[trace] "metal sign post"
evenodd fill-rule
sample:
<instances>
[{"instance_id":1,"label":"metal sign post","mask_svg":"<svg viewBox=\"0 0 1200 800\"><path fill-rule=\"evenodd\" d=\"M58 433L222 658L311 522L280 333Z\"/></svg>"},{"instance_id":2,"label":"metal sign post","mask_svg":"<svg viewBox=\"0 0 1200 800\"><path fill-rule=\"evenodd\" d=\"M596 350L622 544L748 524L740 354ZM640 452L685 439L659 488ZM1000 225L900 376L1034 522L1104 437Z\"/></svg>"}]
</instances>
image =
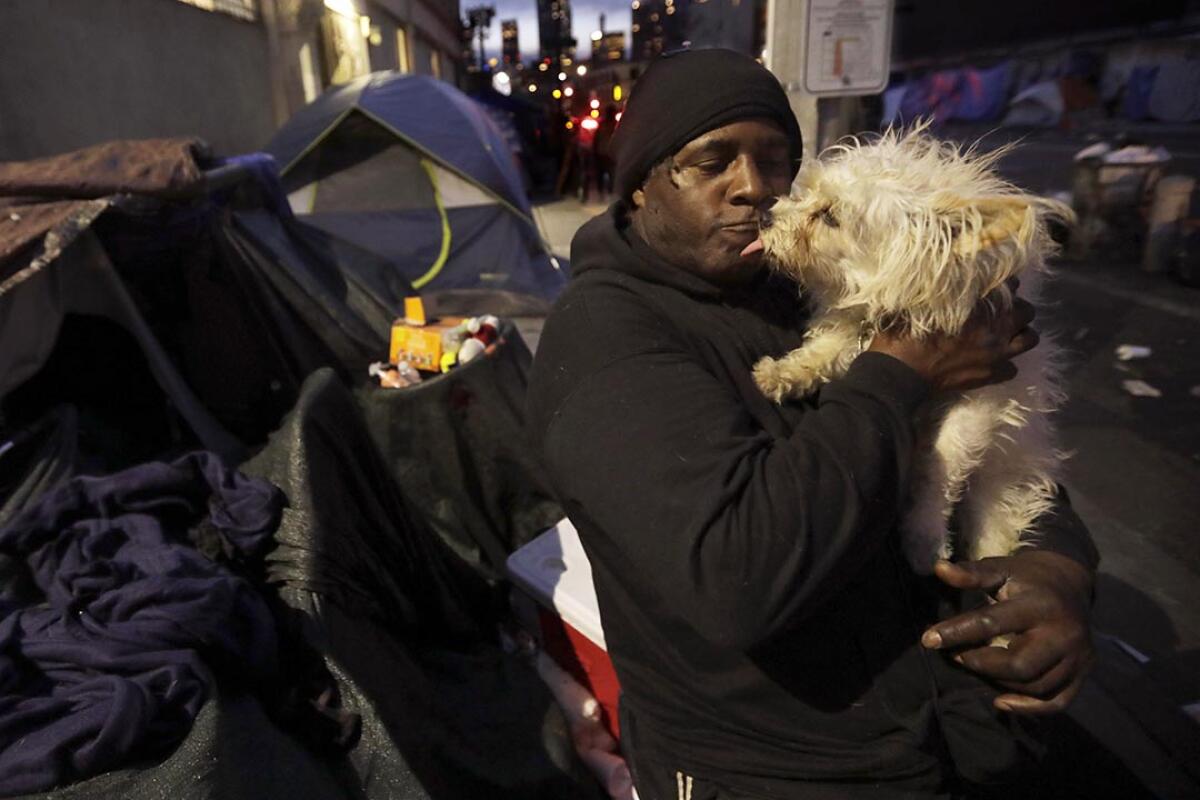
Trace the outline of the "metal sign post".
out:
<instances>
[{"instance_id":1,"label":"metal sign post","mask_svg":"<svg viewBox=\"0 0 1200 800\"><path fill-rule=\"evenodd\" d=\"M820 118L817 97L847 97L881 92L886 87L889 74L894 0L768 0L767 43L764 62L783 84L800 125L807 157L815 156L819 149ZM850 131L827 131L832 139Z\"/></svg>"},{"instance_id":2,"label":"metal sign post","mask_svg":"<svg viewBox=\"0 0 1200 800\"><path fill-rule=\"evenodd\" d=\"M805 147L805 158L815 155L817 141L818 115L816 96L806 90L803 83L805 34L807 23L807 7L810 0L768 0L766 51L763 55L765 65L780 81L786 91L793 111L797 117Z\"/></svg>"}]
</instances>

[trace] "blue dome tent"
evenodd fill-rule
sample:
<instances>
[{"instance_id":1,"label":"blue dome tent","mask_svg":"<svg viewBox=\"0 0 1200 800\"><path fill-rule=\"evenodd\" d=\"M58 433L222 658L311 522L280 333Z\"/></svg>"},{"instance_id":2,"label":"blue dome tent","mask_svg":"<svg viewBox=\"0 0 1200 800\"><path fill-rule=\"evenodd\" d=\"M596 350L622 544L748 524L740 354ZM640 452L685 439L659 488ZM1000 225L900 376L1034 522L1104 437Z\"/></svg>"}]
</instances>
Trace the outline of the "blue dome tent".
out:
<instances>
[{"instance_id":1,"label":"blue dome tent","mask_svg":"<svg viewBox=\"0 0 1200 800\"><path fill-rule=\"evenodd\" d=\"M559 264L544 244L533 219L516 161L502 133L477 103L447 83L424 76L380 72L329 90L286 123L266 148L280 164L282 181L294 212L306 222L392 261L417 290L478 288L499 289L553 299L566 281Z\"/></svg>"}]
</instances>

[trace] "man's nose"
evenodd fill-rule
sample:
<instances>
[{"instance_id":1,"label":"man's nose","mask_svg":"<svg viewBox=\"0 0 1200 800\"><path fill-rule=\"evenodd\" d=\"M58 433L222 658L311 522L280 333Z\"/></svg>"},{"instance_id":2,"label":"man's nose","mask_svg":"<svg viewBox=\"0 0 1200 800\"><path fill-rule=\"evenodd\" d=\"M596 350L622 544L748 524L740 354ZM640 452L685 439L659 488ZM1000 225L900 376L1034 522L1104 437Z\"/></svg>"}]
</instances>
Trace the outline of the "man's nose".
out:
<instances>
[{"instance_id":1,"label":"man's nose","mask_svg":"<svg viewBox=\"0 0 1200 800\"><path fill-rule=\"evenodd\" d=\"M770 197L770 192L767 182L753 159L744 157L740 161L734 188L734 202L758 206Z\"/></svg>"}]
</instances>

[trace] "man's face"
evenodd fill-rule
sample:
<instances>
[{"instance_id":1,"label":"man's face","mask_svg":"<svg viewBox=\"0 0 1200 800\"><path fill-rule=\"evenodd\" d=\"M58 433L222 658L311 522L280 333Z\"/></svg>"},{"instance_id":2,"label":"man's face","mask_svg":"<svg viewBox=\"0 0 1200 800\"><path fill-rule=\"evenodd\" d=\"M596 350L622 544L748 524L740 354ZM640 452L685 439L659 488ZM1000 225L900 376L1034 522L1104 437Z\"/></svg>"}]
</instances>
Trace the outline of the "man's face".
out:
<instances>
[{"instance_id":1,"label":"man's face","mask_svg":"<svg viewBox=\"0 0 1200 800\"><path fill-rule=\"evenodd\" d=\"M742 258L741 251L758 237L758 212L779 196L788 193L794 172L787 137L776 123L762 119L751 119L732 123L698 136L652 172L641 188L632 193L631 223L634 230L664 261L718 284L736 284L752 278L761 268L761 252Z\"/></svg>"}]
</instances>

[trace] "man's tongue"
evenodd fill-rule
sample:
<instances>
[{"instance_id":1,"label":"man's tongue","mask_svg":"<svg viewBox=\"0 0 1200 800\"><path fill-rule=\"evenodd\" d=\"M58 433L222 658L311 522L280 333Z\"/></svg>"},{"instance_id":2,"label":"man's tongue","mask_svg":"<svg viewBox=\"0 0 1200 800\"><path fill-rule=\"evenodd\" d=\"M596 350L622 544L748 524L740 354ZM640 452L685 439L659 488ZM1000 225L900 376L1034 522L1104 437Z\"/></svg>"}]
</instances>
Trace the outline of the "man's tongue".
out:
<instances>
[{"instance_id":1,"label":"man's tongue","mask_svg":"<svg viewBox=\"0 0 1200 800\"><path fill-rule=\"evenodd\" d=\"M764 246L761 238L757 238L749 244L741 251L740 256L745 257L752 255L763 250Z\"/></svg>"}]
</instances>

